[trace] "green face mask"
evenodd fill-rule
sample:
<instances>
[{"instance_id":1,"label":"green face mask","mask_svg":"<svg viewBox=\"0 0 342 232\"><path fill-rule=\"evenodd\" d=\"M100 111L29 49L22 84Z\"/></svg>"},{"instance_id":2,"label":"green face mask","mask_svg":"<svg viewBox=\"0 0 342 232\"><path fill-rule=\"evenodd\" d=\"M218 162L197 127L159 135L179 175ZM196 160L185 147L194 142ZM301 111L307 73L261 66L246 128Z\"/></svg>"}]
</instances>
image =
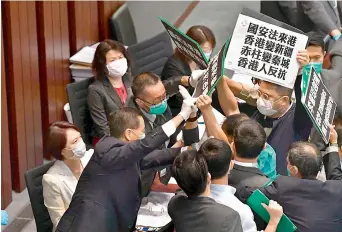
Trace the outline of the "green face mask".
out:
<instances>
[{"instance_id":1,"label":"green face mask","mask_svg":"<svg viewBox=\"0 0 342 232\"><path fill-rule=\"evenodd\" d=\"M287 168L288 177L289 176L291 176L290 170Z\"/></svg>"},{"instance_id":2,"label":"green face mask","mask_svg":"<svg viewBox=\"0 0 342 232\"><path fill-rule=\"evenodd\" d=\"M311 67L315 67L314 68L317 74L320 74L322 70L322 67L323 63L321 62L311 62L303 68L307 69L308 73L310 71Z\"/></svg>"},{"instance_id":3,"label":"green face mask","mask_svg":"<svg viewBox=\"0 0 342 232\"><path fill-rule=\"evenodd\" d=\"M166 111L168 104L167 106L167 101L166 99L164 100L160 103L151 107L150 106L149 114L160 115L164 114L165 110Z\"/></svg>"}]
</instances>

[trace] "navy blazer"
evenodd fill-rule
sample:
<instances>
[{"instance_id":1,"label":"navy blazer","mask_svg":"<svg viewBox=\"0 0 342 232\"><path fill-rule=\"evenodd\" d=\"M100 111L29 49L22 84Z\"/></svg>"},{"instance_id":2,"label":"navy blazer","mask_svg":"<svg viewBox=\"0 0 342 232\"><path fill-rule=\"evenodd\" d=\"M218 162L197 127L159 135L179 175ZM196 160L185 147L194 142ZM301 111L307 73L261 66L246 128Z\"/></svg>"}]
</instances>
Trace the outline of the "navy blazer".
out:
<instances>
[{"instance_id":1,"label":"navy blazer","mask_svg":"<svg viewBox=\"0 0 342 232\"><path fill-rule=\"evenodd\" d=\"M127 232L133 229L141 201L140 190L140 177L141 169L153 168L157 166L170 165L174 159L180 152L180 148L172 148L161 150L155 150L169 139L161 127L157 127L142 140L126 143L113 137L105 137L100 140L96 146L94 154L82 173L69 207L61 219L57 227L56 231L63 232L82 232L87 231L110 232Z\"/></svg>"}]
</instances>

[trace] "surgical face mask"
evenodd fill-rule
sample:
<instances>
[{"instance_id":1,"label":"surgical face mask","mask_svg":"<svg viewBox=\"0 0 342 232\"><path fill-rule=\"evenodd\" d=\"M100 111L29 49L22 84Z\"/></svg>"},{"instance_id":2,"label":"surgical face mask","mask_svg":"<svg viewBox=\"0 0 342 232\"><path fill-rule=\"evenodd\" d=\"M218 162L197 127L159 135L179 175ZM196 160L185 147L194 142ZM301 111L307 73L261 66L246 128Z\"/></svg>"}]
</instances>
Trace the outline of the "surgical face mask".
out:
<instances>
[{"instance_id":1,"label":"surgical face mask","mask_svg":"<svg viewBox=\"0 0 342 232\"><path fill-rule=\"evenodd\" d=\"M113 61L106 66L108 71L109 76L112 77L121 77L126 73L128 66L126 58L123 58Z\"/></svg>"},{"instance_id":2,"label":"surgical face mask","mask_svg":"<svg viewBox=\"0 0 342 232\"><path fill-rule=\"evenodd\" d=\"M145 133L142 133L139 137L140 140L144 139L146 137Z\"/></svg>"},{"instance_id":3,"label":"surgical face mask","mask_svg":"<svg viewBox=\"0 0 342 232\"><path fill-rule=\"evenodd\" d=\"M323 63L321 62L311 62L307 65L314 67L314 68L316 72L316 73L320 74L322 70L322 67Z\"/></svg>"},{"instance_id":4,"label":"surgical face mask","mask_svg":"<svg viewBox=\"0 0 342 232\"><path fill-rule=\"evenodd\" d=\"M259 97L257 101L257 108L260 113L266 116L270 116L274 115L277 111L278 110L273 109L273 102L269 100L266 100L261 97Z\"/></svg>"},{"instance_id":5,"label":"surgical face mask","mask_svg":"<svg viewBox=\"0 0 342 232\"><path fill-rule=\"evenodd\" d=\"M168 104L167 106L167 101L166 99L164 100L160 103L156 105L150 107L149 114L160 115L164 114L165 110L166 111Z\"/></svg>"},{"instance_id":6,"label":"surgical face mask","mask_svg":"<svg viewBox=\"0 0 342 232\"><path fill-rule=\"evenodd\" d=\"M212 51L206 53L205 51L204 54L205 56L208 61L210 60L210 57L212 53Z\"/></svg>"},{"instance_id":7,"label":"surgical face mask","mask_svg":"<svg viewBox=\"0 0 342 232\"><path fill-rule=\"evenodd\" d=\"M289 176L291 176L290 169L287 168L288 177Z\"/></svg>"},{"instance_id":8,"label":"surgical face mask","mask_svg":"<svg viewBox=\"0 0 342 232\"><path fill-rule=\"evenodd\" d=\"M86 146L82 139L73 149L71 149L72 156L67 156L67 158L74 159L80 159L85 155L86 151ZM67 149L65 149L69 151L71 150Z\"/></svg>"}]
</instances>

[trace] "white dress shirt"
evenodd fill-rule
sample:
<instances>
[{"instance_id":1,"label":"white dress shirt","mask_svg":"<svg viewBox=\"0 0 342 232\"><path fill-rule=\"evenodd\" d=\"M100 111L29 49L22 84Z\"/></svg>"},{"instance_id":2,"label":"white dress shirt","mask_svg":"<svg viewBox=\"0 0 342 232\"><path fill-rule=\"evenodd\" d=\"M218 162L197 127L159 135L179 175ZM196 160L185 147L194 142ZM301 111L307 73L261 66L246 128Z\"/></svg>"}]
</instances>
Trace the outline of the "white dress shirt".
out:
<instances>
[{"instance_id":1,"label":"white dress shirt","mask_svg":"<svg viewBox=\"0 0 342 232\"><path fill-rule=\"evenodd\" d=\"M47 208L55 230L59 221L65 212L68 208L77 185L78 181L71 171L63 161L56 160L54 164L43 177L42 181L43 189L44 204ZM94 149L89 149L81 160L82 165L84 169L94 152Z\"/></svg>"},{"instance_id":2,"label":"white dress shirt","mask_svg":"<svg viewBox=\"0 0 342 232\"><path fill-rule=\"evenodd\" d=\"M236 191L237 190L233 187L228 185L223 185L211 184L211 196L215 201L219 203L227 206L238 212L240 216L243 230L245 232L256 232L257 230L256 224L255 224L254 220L254 216L251 209L250 210L249 206L243 203L234 195Z\"/></svg>"}]
</instances>

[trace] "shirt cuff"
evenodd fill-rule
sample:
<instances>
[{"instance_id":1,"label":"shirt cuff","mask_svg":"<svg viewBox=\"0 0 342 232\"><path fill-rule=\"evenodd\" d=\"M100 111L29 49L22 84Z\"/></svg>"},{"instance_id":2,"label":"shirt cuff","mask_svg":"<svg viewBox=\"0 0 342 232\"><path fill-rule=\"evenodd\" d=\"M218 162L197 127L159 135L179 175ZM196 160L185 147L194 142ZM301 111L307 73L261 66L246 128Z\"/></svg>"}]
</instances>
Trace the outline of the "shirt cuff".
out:
<instances>
[{"instance_id":1,"label":"shirt cuff","mask_svg":"<svg viewBox=\"0 0 342 232\"><path fill-rule=\"evenodd\" d=\"M169 137L173 134L175 133L176 129L175 125L171 119L170 121L169 121L166 123L162 125L162 129L167 136Z\"/></svg>"},{"instance_id":2,"label":"shirt cuff","mask_svg":"<svg viewBox=\"0 0 342 232\"><path fill-rule=\"evenodd\" d=\"M326 154L333 152L338 152L338 147L334 146L329 146L326 150Z\"/></svg>"}]
</instances>

